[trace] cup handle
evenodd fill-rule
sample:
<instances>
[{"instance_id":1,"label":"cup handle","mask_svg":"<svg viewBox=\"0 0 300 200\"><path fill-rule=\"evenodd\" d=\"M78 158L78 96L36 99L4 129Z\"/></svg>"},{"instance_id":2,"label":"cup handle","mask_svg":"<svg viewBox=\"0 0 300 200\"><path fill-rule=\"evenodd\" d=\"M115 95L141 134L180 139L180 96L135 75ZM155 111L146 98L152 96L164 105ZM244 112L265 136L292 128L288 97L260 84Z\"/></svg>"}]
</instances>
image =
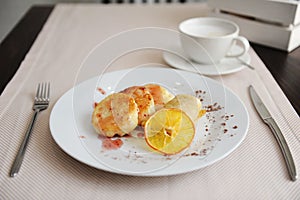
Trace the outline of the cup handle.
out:
<instances>
[{"instance_id":1,"label":"cup handle","mask_svg":"<svg viewBox=\"0 0 300 200\"><path fill-rule=\"evenodd\" d=\"M234 41L240 42L242 45L243 51L236 54L228 54L225 56L229 58L232 57L239 57L245 55L248 51L250 47L249 41L244 37L240 36L236 36L238 37L234 38Z\"/></svg>"}]
</instances>

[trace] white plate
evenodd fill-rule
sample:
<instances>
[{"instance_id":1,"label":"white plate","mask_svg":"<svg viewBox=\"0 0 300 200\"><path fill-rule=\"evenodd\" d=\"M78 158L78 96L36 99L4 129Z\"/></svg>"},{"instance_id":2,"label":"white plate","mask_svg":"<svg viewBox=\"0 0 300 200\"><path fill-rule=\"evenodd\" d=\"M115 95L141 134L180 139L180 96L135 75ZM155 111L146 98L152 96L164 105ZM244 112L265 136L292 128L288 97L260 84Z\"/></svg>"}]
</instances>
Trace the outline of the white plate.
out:
<instances>
[{"instance_id":1,"label":"white plate","mask_svg":"<svg viewBox=\"0 0 300 200\"><path fill-rule=\"evenodd\" d=\"M107 171L122 174L140 176L163 176L184 173L199 169L212 164L225 157L238 147L245 137L248 129L249 119L247 111L240 99L230 91L215 81L206 77L196 74L179 70L155 67L149 68L138 68L111 72L98 77L93 78L78 85L66 92L56 103L51 113L50 120L50 127L52 136L58 145L68 154L81 162L96 168ZM163 155L151 150L146 144L144 138L134 136L130 137L120 138L123 142L123 146L116 150L102 150L102 142L98 137L91 124L91 116L94 102L98 102L109 94L134 85L142 85L150 82L160 84L168 89L175 94L194 94L198 90L197 96L203 100L203 106L207 106L211 105L216 109L220 104L219 111L209 112L199 120L196 128L197 132L192 144L188 149L178 155L168 156ZM97 89L99 87L106 91L105 95L101 94Z\"/></svg>"},{"instance_id":2,"label":"white plate","mask_svg":"<svg viewBox=\"0 0 300 200\"><path fill-rule=\"evenodd\" d=\"M166 62L172 67L188 71L199 73L205 75L209 75L213 76L218 75L223 75L237 72L241 70L245 67L237 58L225 58L220 61L220 63L212 64L200 64L192 61L188 59L188 58L183 51L179 44L177 44L177 45L170 48L170 52L165 51L163 53L163 57ZM240 59L244 62L248 64L250 64L250 56L247 52L246 54L238 58ZM230 53L235 54L242 51L242 48L236 45L232 48ZM171 52L176 52L177 54L172 53Z\"/></svg>"}]
</instances>

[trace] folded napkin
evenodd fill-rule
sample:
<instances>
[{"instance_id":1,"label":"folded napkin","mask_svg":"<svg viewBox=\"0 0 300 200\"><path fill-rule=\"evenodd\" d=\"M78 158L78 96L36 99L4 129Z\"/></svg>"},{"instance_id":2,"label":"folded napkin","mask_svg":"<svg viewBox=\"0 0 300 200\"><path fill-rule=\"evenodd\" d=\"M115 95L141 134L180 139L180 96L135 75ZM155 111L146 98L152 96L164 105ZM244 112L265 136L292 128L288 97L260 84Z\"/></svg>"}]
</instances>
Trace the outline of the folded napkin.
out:
<instances>
[{"instance_id":1,"label":"folded napkin","mask_svg":"<svg viewBox=\"0 0 300 200\"><path fill-rule=\"evenodd\" d=\"M82 70L81 65L86 57L97 45L102 43L114 35L136 28L147 27L160 27L176 30L179 22L187 18L198 16L205 16L209 11L205 4L169 5L122 5L106 6L91 4L58 4L55 8L28 54L25 58L16 74L5 89L0 99L0 199L150 199L282 199L300 199L300 181L290 182L284 160L276 141L268 127L262 122L251 103L248 92L248 86L252 84L269 108L276 121L282 129L294 157L297 169L299 172L300 154L300 132L299 118L280 88L260 59L252 49L249 53L251 57L251 65L255 67L255 71L248 69L229 75L213 77L226 86L239 96L248 110L250 118L250 127L246 138L238 148L227 157L210 166L190 173L166 177L139 177L119 175L102 171L88 166L67 155L53 140L49 128L49 116L55 102L69 89L77 83L96 74ZM22 140L32 114L31 106L37 83L47 81L51 82L51 106L40 114L30 141L20 173L14 178L9 178L9 172L17 151ZM127 68L146 63L160 63L164 67L168 67L164 62L160 51L150 49L143 51L136 51L121 57L107 69L100 62L98 73ZM133 44L137 38L132 38Z\"/></svg>"}]
</instances>

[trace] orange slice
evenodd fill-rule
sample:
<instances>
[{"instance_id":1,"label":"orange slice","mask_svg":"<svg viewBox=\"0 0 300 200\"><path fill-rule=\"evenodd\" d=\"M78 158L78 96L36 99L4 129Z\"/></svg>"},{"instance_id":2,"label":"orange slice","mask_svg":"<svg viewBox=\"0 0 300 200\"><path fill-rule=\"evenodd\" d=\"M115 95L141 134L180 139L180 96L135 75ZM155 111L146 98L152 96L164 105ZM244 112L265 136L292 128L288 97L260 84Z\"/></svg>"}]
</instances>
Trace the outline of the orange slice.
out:
<instances>
[{"instance_id":1,"label":"orange slice","mask_svg":"<svg viewBox=\"0 0 300 200\"><path fill-rule=\"evenodd\" d=\"M195 130L194 123L186 113L179 109L171 108L165 108L158 111L150 117L147 121L145 125L145 139L148 145L155 150L167 155L176 154L189 147L193 139L195 134Z\"/></svg>"}]
</instances>

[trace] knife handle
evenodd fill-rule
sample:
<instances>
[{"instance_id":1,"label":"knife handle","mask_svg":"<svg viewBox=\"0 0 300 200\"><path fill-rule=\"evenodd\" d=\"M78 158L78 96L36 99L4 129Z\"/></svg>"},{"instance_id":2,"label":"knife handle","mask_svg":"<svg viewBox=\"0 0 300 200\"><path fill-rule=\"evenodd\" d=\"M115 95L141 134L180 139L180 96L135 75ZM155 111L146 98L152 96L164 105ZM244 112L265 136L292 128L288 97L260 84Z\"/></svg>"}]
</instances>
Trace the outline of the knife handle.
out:
<instances>
[{"instance_id":1,"label":"knife handle","mask_svg":"<svg viewBox=\"0 0 300 200\"><path fill-rule=\"evenodd\" d=\"M273 133L279 145L285 160L288 170L290 177L292 181L296 181L297 177L297 174L294 161L291 153L287 143L281 131L276 123L273 118L268 118L264 120L267 125L269 126Z\"/></svg>"}]
</instances>

